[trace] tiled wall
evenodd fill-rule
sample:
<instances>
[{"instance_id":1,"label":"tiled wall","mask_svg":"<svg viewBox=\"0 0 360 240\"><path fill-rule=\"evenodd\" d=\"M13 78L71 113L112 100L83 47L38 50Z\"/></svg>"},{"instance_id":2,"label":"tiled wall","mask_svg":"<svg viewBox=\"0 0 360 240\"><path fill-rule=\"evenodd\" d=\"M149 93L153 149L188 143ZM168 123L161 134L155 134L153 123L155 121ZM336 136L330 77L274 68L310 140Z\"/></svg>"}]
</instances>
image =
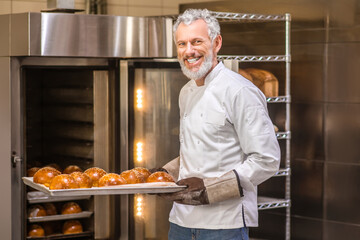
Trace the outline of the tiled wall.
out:
<instances>
[{"instance_id":1,"label":"tiled wall","mask_svg":"<svg viewBox=\"0 0 360 240\"><path fill-rule=\"evenodd\" d=\"M112 15L135 16L145 16L164 15L177 14L179 4L185 3L206 2L210 2L215 0L150 0L107 0L107 14ZM16 13L25 12L38 12L47 8L47 0L0 0L0 14ZM85 0L75 0L75 9L85 9Z\"/></svg>"}]
</instances>

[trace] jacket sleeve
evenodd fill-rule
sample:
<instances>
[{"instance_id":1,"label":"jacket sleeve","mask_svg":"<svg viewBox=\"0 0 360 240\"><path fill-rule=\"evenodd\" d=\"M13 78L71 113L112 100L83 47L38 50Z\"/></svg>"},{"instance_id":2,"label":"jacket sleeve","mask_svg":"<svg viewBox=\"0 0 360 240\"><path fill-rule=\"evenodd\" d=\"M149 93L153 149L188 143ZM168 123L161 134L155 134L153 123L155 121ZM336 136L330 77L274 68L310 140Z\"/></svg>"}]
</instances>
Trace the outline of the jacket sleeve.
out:
<instances>
[{"instance_id":1,"label":"jacket sleeve","mask_svg":"<svg viewBox=\"0 0 360 240\"><path fill-rule=\"evenodd\" d=\"M242 88L235 96L232 102L233 103L232 107L233 123L237 133L244 156L244 161L235 167L239 177L241 187L246 190L253 191L255 187L272 176L278 171L280 163L280 149L271 120L268 114L265 97L259 89L251 86L247 86Z\"/></svg>"},{"instance_id":2,"label":"jacket sleeve","mask_svg":"<svg viewBox=\"0 0 360 240\"><path fill-rule=\"evenodd\" d=\"M174 179L176 181L178 180L180 164L180 158L179 156L169 162L165 165L163 167Z\"/></svg>"}]
</instances>

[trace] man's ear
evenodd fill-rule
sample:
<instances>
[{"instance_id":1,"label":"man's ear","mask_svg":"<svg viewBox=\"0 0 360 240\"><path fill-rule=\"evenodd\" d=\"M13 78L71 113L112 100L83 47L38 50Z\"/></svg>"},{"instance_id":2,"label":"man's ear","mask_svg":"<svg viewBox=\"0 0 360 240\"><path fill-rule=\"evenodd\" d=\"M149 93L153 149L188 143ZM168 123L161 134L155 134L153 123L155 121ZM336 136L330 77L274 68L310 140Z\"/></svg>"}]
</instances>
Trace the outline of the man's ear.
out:
<instances>
[{"instance_id":1,"label":"man's ear","mask_svg":"<svg viewBox=\"0 0 360 240\"><path fill-rule=\"evenodd\" d=\"M217 36L214 40L214 45L213 50L214 48L215 53L218 53L222 46L222 37L221 35L217 35Z\"/></svg>"}]
</instances>

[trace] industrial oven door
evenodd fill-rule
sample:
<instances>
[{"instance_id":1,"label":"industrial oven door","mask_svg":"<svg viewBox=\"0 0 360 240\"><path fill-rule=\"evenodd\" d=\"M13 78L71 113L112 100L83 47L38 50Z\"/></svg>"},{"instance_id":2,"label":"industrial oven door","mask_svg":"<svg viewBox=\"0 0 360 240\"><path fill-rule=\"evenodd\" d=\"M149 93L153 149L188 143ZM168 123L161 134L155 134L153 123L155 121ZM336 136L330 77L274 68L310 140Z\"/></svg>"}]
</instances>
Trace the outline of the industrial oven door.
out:
<instances>
[{"instance_id":1,"label":"industrial oven door","mask_svg":"<svg viewBox=\"0 0 360 240\"><path fill-rule=\"evenodd\" d=\"M22 182L21 178L28 175L27 170L34 167L42 167L50 165L64 169L70 165L76 165L84 170L92 166L100 167L110 172L119 171L118 153L115 146L117 139L115 128L117 124L116 115L116 98L118 87L116 77L117 68L115 61L105 59L85 58L61 58L28 57L24 58L11 58L11 114L12 123L11 127L12 173L11 191L12 195L12 239L26 239L30 228L35 224L39 225L45 229L45 234L50 240L53 234L61 235L62 239L70 238L63 234L62 227L65 221L56 221L58 214L52 218L51 231L47 232L48 226L47 221L37 222L29 217L28 213L35 204L45 206L45 202L50 202L54 204L60 214L62 205L69 201L74 201L80 205L83 211L92 213L85 218L77 219L82 225L83 233L71 237L78 239L115 239L116 224L113 215L120 204L116 203L116 197L106 196L90 196L86 198L66 199L58 198L45 199L41 195L38 199Z\"/></svg>"},{"instance_id":2,"label":"industrial oven door","mask_svg":"<svg viewBox=\"0 0 360 240\"><path fill-rule=\"evenodd\" d=\"M123 98L123 106L128 105L128 124L128 128L125 124L121 129L128 129L128 133L124 132L120 135L128 137L128 157L122 157L123 161L121 164L122 170L130 169L134 167L144 167L149 169L162 166L172 159L178 156L179 152L179 111L178 98L181 88L186 84L188 80L182 73L179 65L176 59L170 59L166 60L128 61L120 62L122 78L128 78L129 82L121 81L123 84L128 83L122 89L128 88L128 95ZM122 235L122 239L133 239L137 240L150 239L167 239L167 234L169 226L168 217L172 203L164 200L154 195L132 195L123 197L128 199L127 209L123 208L124 218L122 222L122 232L127 228L129 233ZM125 149L121 152L126 153ZM127 214L129 217L125 219Z\"/></svg>"}]
</instances>

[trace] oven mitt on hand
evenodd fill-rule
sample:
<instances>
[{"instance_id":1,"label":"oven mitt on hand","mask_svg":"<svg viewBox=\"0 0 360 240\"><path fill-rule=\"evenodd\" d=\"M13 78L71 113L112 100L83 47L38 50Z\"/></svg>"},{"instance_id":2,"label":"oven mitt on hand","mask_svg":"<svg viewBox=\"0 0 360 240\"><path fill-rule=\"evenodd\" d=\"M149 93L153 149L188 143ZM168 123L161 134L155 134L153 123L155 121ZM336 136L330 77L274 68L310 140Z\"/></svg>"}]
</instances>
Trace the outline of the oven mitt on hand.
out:
<instances>
[{"instance_id":1,"label":"oven mitt on hand","mask_svg":"<svg viewBox=\"0 0 360 240\"><path fill-rule=\"evenodd\" d=\"M174 201L181 204L192 205L198 205L209 204L208 199L207 197L203 179L201 179L196 177L193 177L189 178L183 179L177 182L177 185L184 185L188 187L183 190L178 192L165 194L157 194L160 196L165 199L172 201Z\"/></svg>"},{"instance_id":2,"label":"oven mitt on hand","mask_svg":"<svg viewBox=\"0 0 360 240\"><path fill-rule=\"evenodd\" d=\"M202 179L194 177L183 179L177 182L178 185L185 185L188 187L181 191L169 194L158 194L163 198L174 201L181 204L194 205L198 205L209 204L218 202L237 197L243 196L241 187L239 183L238 176L235 170L227 173L219 177Z\"/></svg>"}]
</instances>

